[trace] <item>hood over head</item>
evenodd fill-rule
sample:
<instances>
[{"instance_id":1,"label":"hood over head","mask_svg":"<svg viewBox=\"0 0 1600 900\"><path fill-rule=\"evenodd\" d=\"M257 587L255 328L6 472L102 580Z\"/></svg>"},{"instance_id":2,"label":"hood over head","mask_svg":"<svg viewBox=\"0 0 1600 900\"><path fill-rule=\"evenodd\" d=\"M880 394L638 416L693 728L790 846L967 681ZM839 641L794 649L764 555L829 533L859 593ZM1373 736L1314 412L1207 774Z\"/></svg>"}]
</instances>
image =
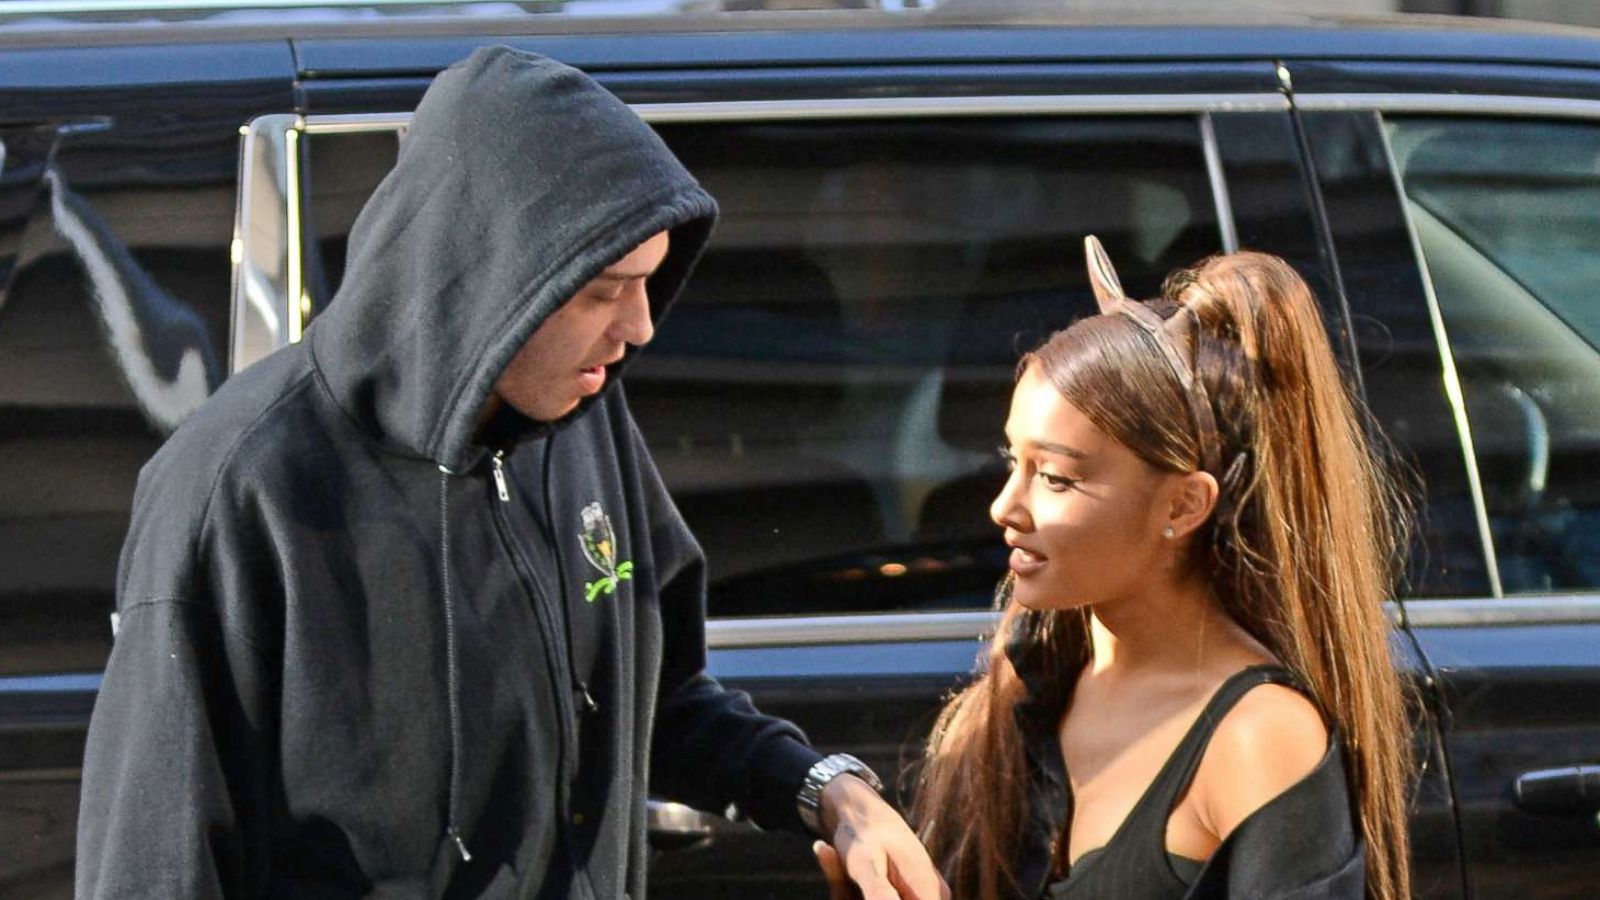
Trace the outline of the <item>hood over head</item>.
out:
<instances>
[{"instance_id":1,"label":"hood over head","mask_svg":"<svg viewBox=\"0 0 1600 900\"><path fill-rule=\"evenodd\" d=\"M360 426L396 449L458 471L471 461L477 420L499 376L538 327L592 278L659 231L671 231L669 255L646 285L657 322L678 293L710 235L717 207L655 133L627 106L583 73L547 58L503 47L490 47L443 71L426 92L403 139L396 166L376 190L351 229L344 282L327 308L306 330L315 365L339 404ZM633 352L609 369L607 390Z\"/></svg>"}]
</instances>

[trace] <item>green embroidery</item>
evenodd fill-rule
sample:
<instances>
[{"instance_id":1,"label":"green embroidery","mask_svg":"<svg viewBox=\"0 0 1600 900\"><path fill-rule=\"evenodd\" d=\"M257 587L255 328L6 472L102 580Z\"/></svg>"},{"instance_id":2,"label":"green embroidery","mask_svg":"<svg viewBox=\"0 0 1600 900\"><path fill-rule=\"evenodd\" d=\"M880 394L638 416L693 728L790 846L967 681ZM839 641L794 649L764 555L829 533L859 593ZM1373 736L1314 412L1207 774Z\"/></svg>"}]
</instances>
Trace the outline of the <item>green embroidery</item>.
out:
<instances>
[{"instance_id":1,"label":"green embroidery","mask_svg":"<svg viewBox=\"0 0 1600 900\"><path fill-rule=\"evenodd\" d=\"M580 544L586 559L604 576L594 581L585 584L585 600L591 604L602 594L609 596L615 593L619 581L631 580L634 563L630 560L616 561L616 539L610 520L597 501L585 507L580 513L582 528L580 535Z\"/></svg>"},{"instance_id":2,"label":"green embroidery","mask_svg":"<svg viewBox=\"0 0 1600 900\"><path fill-rule=\"evenodd\" d=\"M633 567L632 561L625 561L618 565L614 576L606 576L585 585L585 598L587 602L593 603L599 595L603 593L608 596L614 594L617 584L621 581L631 580Z\"/></svg>"}]
</instances>

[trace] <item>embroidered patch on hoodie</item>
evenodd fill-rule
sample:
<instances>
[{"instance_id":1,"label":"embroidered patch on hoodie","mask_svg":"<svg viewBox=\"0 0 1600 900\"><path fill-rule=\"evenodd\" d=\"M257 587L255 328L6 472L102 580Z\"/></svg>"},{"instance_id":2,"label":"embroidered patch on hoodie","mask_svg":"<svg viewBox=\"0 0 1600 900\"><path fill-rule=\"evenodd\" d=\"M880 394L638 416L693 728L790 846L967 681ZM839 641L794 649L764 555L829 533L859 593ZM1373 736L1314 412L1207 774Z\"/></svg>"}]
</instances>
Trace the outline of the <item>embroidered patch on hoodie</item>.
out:
<instances>
[{"instance_id":1,"label":"embroidered patch on hoodie","mask_svg":"<svg viewBox=\"0 0 1600 900\"><path fill-rule=\"evenodd\" d=\"M618 561L616 537L609 517L598 502L592 502L580 511L581 524L580 542L585 558L601 573L602 577L585 585L585 599L592 604L601 594L614 595L618 583L632 578L633 562L629 560Z\"/></svg>"}]
</instances>

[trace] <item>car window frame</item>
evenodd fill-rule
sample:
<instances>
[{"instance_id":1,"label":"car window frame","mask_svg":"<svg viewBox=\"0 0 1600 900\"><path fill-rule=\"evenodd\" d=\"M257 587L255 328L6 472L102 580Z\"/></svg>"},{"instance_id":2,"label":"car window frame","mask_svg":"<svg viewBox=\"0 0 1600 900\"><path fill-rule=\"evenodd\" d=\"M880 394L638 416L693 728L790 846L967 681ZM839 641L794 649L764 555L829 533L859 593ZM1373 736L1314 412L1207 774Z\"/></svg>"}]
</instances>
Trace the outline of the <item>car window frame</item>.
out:
<instances>
[{"instance_id":1,"label":"car window frame","mask_svg":"<svg viewBox=\"0 0 1600 900\"><path fill-rule=\"evenodd\" d=\"M328 114L279 114L262 116L241 127L240 182L232 255L234 266L230 374L298 338L312 312L303 277L305 202L302 149L304 136L395 131L403 137L411 112ZM1228 253L1239 249L1238 236L1212 117L1232 113L1291 113L1292 105L1285 93L1210 93L1186 94L1062 94L975 96L940 96L634 103L629 106L650 124L689 124L973 117L1194 116L1217 220L1219 246ZM969 640L991 634L1000 616L996 610L818 614L772 617L711 617L707 623L707 644L712 649ZM261 236L272 236L282 250L260 251ZM1398 621L1395 604L1387 605L1391 620Z\"/></svg>"},{"instance_id":2,"label":"car window frame","mask_svg":"<svg viewBox=\"0 0 1600 900\"><path fill-rule=\"evenodd\" d=\"M1404 202L1405 192L1387 129L1382 127L1384 115L1451 115L1466 118L1520 118L1581 120L1600 125L1600 99L1500 94L1452 94L1386 91L1382 92L1318 92L1294 94L1293 105L1297 112L1369 112L1378 115L1383 150L1401 209L1412 255L1419 273L1442 366L1446 394L1463 451L1474 513L1490 582L1490 597L1407 597L1401 609L1404 623L1417 627L1475 627L1500 624L1551 625L1600 622L1600 594L1564 591L1506 596L1502 586L1474 444L1460 380L1448 334L1414 219Z\"/></svg>"}]
</instances>

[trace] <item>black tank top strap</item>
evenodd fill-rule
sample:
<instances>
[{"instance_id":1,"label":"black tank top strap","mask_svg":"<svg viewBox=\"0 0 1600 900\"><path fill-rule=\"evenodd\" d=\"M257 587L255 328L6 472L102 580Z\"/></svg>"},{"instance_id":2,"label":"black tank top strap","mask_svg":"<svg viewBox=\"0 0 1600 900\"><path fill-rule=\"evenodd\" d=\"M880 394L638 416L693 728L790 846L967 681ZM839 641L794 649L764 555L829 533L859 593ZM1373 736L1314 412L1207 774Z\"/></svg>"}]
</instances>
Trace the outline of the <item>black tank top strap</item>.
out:
<instances>
[{"instance_id":1,"label":"black tank top strap","mask_svg":"<svg viewBox=\"0 0 1600 900\"><path fill-rule=\"evenodd\" d=\"M1164 849L1166 824L1176 803L1189 786L1213 734L1221 721L1246 693L1262 684L1273 683L1285 685L1303 693L1304 689L1290 671L1278 664L1250 666L1230 676L1215 692L1149 788L1147 794L1130 815L1139 818L1138 822L1129 821L1129 831L1143 831L1157 835L1153 846L1158 850Z\"/></svg>"},{"instance_id":2,"label":"black tank top strap","mask_svg":"<svg viewBox=\"0 0 1600 900\"><path fill-rule=\"evenodd\" d=\"M1236 672L1220 685L1108 844L1084 853L1065 878L1048 885L1039 896L1051 900L1080 900L1110 896L1147 898L1151 900L1177 900L1187 892L1200 864L1168 853L1165 846L1167 822L1177 801L1190 784L1217 725L1248 691L1264 683L1279 683L1307 693L1290 672L1279 665L1259 665Z\"/></svg>"}]
</instances>

